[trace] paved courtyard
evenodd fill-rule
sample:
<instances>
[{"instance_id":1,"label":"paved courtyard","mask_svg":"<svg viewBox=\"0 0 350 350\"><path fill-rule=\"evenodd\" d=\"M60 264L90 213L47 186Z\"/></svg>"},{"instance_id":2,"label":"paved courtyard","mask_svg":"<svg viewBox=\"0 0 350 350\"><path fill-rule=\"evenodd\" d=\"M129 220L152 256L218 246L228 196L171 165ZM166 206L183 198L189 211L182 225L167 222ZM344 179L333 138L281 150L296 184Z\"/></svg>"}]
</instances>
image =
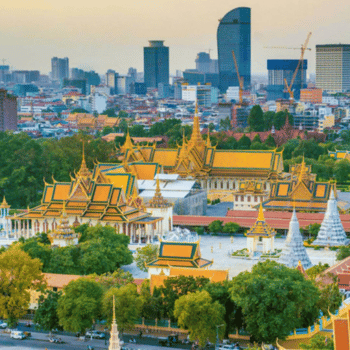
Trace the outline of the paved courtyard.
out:
<instances>
[{"instance_id":1,"label":"paved courtyard","mask_svg":"<svg viewBox=\"0 0 350 350\"><path fill-rule=\"evenodd\" d=\"M200 236L200 246L202 257L209 260L213 259L214 262L211 268L214 269L221 269L229 271L229 277L231 278L246 270L250 271L253 265L257 263L257 260L248 260L240 258L234 258L230 256L230 252L246 248L246 237L234 237L232 244L230 237L216 236ZM336 264L336 252L329 250L315 250L311 248L306 248L307 252L313 264L324 263L328 263L330 266ZM134 263L130 265L123 267L123 269L131 272L135 278L147 278L147 274L139 270ZM275 238L275 249L282 249L285 243L285 238ZM134 251L139 245L130 245L130 249ZM211 247L213 247L213 254L211 251Z\"/></svg>"}]
</instances>

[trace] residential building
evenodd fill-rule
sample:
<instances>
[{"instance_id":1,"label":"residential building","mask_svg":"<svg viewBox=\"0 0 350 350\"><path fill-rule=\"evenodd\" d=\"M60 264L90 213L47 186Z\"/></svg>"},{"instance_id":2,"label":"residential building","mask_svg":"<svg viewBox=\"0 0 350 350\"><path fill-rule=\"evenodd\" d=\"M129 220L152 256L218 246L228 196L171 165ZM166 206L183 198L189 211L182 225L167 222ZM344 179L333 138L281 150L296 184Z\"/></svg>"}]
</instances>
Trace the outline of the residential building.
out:
<instances>
[{"instance_id":1,"label":"residential building","mask_svg":"<svg viewBox=\"0 0 350 350\"><path fill-rule=\"evenodd\" d=\"M104 95L100 93L93 93L95 94L91 94L91 110L100 114L107 109L107 97Z\"/></svg>"},{"instance_id":2,"label":"residential building","mask_svg":"<svg viewBox=\"0 0 350 350\"><path fill-rule=\"evenodd\" d=\"M218 106L218 120L222 120L227 118L228 117L231 121L232 117L232 113L233 105L231 102L226 102L228 103L219 103Z\"/></svg>"},{"instance_id":3,"label":"residential building","mask_svg":"<svg viewBox=\"0 0 350 350\"><path fill-rule=\"evenodd\" d=\"M325 128L332 128L335 124L335 116L333 115L326 115L328 116L324 116L321 120L321 117L318 122L318 130L319 132L323 132Z\"/></svg>"},{"instance_id":4,"label":"residential building","mask_svg":"<svg viewBox=\"0 0 350 350\"><path fill-rule=\"evenodd\" d=\"M295 71L298 65L299 60L274 59L272 60L267 60L268 77L267 96L267 100L273 100L289 98L289 96L286 90L284 81L286 78L288 85L290 84ZM298 71L293 84L292 89L294 92L294 98L299 100L300 96L300 88L306 88L306 82L307 60L303 60L302 64Z\"/></svg>"},{"instance_id":5,"label":"residential building","mask_svg":"<svg viewBox=\"0 0 350 350\"><path fill-rule=\"evenodd\" d=\"M52 68L51 73L51 77L53 81L59 81L65 78L69 78L69 60L67 57L63 58L52 57L51 62L51 66Z\"/></svg>"},{"instance_id":6,"label":"residential building","mask_svg":"<svg viewBox=\"0 0 350 350\"><path fill-rule=\"evenodd\" d=\"M130 93L130 87L132 82L132 78L129 76L117 76L116 79L116 89L115 93L119 95L125 95Z\"/></svg>"},{"instance_id":7,"label":"residential building","mask_svg":"<svg viewBox=\"0 0 350 350\"><path fill-rule=\"evenodd\" d=\"M17 130L17 98L14 96L8 94L7 90L3 89L0 89L0 131L11 130Z\"/></svg>"},{"instance_id":8,"label":"residential building","mask_svg":"<svg viewBox=\"0 0 350 350\"><path fill-rule=\"evenodd\" d=\"M350 45L336 44L330 44L326 45L316 45L316 87L330 92L344 92L350 90Z\"/></svg>"},{"instance_id":9,"label":"residential building","mask_svg":"<svg viewBox=\"0 0 350 350\"><path fill-rule=\"evenodd\" d=\"M317 103L322 103L322 89L312 88L308 88L304 89L301 89L300 92L300 102L304 102L316 104Z\"/></svg>"},{"instance_id":10,"label":"residential building","mask_svg":"<svg viewBox=\"0 0 350 350\"><path fill-rule=\"evenodd\" d=\"M239 87L237 86L233 86L235 87L229 87L226 92L226 101L230 101L234 100L236 102L240 101L239 100Z\"/></svg>"},{"instance_id":11,"label":"residential building","mask_svg":"<svg viewBox=\"0 0 350 350\"><path fill-rule=\"evenodd\" d=\"M233 58L232 51L234 51L236 57L239 73L244 80L245 87L249 87L251 80L251 9L246 7L241 7L232 10L225 15L220 21L217 32L218 58L219 75L220 83L220 91L225 92L229 86L238 86L239 84L236 70Z\"/></svg>"},{"instance_id":12,"label":"residential building","mask_svg":"<svg viewBox=\"0 0 350 350\"><path fill-rule=\"evenodd\" d=\"M244 128L248 126L249 107L246 105L234 105L232 111L232 124L233 128Z\"/></svg>"},{"instance_id":13,"label":"residential building","mask_svg":"<svg viewBox=\"0 0 350 350\"><path fill-rule=\"evenodd\" d=\"M117 88L117 79L119 75L118 73L117 73L113 70L109 69L106 74L106 84L110 89L110 93L113 94L111 95L116 94Z\"/></svg>"},{"instance_id":14,"label":"residential building","mask_svg":"<svg viewBox=\"0 0 350 350\"><path fill-rule=\"evenodd\" d=\"M144 48L144 81L146 85L146 88L157 88L159 83L169 83L169 47L164 46L164 41L149 41L149 46Z\"/></svg>"}]
</instances>

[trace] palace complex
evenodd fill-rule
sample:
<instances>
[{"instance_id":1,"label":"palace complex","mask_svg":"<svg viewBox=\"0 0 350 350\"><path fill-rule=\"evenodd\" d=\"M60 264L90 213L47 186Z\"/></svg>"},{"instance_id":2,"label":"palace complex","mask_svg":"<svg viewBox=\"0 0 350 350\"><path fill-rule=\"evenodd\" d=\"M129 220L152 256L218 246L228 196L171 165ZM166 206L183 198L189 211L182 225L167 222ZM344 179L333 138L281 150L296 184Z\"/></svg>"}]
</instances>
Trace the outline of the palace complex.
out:
<instances>
[{"instance_id":1,"label":"palace complex","mask_svg":"<svg viewBox=\"0 0 350 350\"><path fill-rule=\"evenodd\" d=\"M11 217L10 223L11 227L9 231L17 237L21 236L28 237L32 236L39 232L47 232L52 231L52 241L56 241L59 245L63 245L62 238L66 234L70 236L72 232L64 231L71 226L76 226L86 223L92 226L97 224L114 226L117 232L124 233L130 237L131 242L150 242L157 239L160 235L172 229L172 207L163 199L159 190L159 182L154 197L146 206L138 195L137 178L153 179L158 172L159 168L157 164L146 164L142 163L129 165L97 163L92 172L87 168L83 153L83 158L80 170L72 177L70 182L59 182L55 181L51 184L45 183L41 204L35 208L29 209L24 213Z\"/></svg>"},{"instance_id":2,"label":"palace complex","mask_svg":"<svg viewBox=\"0 0 350 350\"><path fill-rule=\"evenodd\" d=\"M162 171L169 174L179 174L182 178L195 179L208 194L208 199L212 200L218 198L222 201L233 201L235 210L255 210L263 200L263 207L268 210L292 210L295 201L297 210L316 211L325 211L331 187L330 182L316 182L316 175L311 173L311 167L304 164L291 166L289 173L283 173L283 153L276 150L246 151L217 149L211 144L209 134L205 141L201 135L198 115L196 111L194 118L192 135L189 140L183 137L182 145L178 145L176 149L156 148L155 144L143 146L133 144L128 132L124 145L119 148L119 156L123 163L156 163L162 167Z\"/></svg>"}]
</instances>

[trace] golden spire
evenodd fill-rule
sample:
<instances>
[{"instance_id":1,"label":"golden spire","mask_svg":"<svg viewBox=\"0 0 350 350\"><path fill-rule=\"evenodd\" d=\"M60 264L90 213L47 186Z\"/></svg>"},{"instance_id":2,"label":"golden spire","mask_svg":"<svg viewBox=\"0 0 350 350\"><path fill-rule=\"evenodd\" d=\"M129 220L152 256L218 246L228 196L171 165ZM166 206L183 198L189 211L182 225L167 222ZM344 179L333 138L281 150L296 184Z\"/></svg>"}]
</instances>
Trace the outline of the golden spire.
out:
<instances>
[{"instance_id":1,"label":"golden spire","mask_svg":"<svg viewBox=\"0 0 350 350\"><path fill-rule=\"evenodd\" d=\"M200 131L200 126L198 114L198 104L196 100L195 116L194 114L193 124L193 128L191 138L189 142L191 145L192 146L197 146L202 145L204 144Z\"/></svg>"},{"instance_id":2,"label":"golden spire","mask_svg":"<svg viewBox=\"0 0 350 350\"><path fill-rule=\"evenodd\" d=\"M112 321L114 325L116 322L115 307L115 297L113 294L113 321Z\"/></svg>"},{"instance_id":3,"label":"golden spire","mask_svg":"<svg viewBox=\"0 0 350 350\"><path fill-rule=\"evenodd\" d=\"M164 199L161 193L160 186L159 175L157 175L156 178L156 188L155 193L153 197L149 202L149 204L148 206L152 208L157 208L168 207L169 205L168 201Z\"/></svg>"},{"instance_id":4,"label":"golden spire","mask_svg":"<svg viewBox=\"0 0 350 350\"><path fill-rule=\"evenodd\" d=\"M126 149L131 149L133 148L133 144L130 136L129 129L128 127L127 132L126 139L124 144L123 147L126 151Z\"/></svg>"},{"instance_id":5,"label":"golden spire","mask_svg":"<svg viewBox=\"0 0 350 350\"><path fill-rule=\"evenodd\" d=\"M187 145L186 143L185 132L183 128L183 140L179 156L181 158L186 158L186 160L188 155L187 150Z\"/></svg>"},{"instance_id":6,"label":"golden spire","mask_svg":"<svg viewBox=\"0 0 350 350\"><path fill-rule=\"evenodd\" d=\"M300 182L305 179L305 177L307 173L307 169L305 165L304 157L303 155L303 159L301 165L299 176L298 181L299 179L299 183Z\"/></svg>"},{"instance_id":7,"label":"golden spire","mask_svg":"<svg viewBox=\"0 0 350 350\"><path fill-rule=\"evenodd\" d=\"M10 208L10 207L7 202L4 194L3 200L0 206L0 208Z\"/></svg>"},{"instance_id":8,"label":"golden spire","mask_svg":"<svg viewBox=\"0 0 350 350\"><path fill-rule=\"evenodd\" d=\"M84 142L83 140L82 149L82 161L80 169L78 173L79 176L84 177L88 177L90 174L90 172L86 165L85 158L85 153Z\"/></svg>"},{"instance_id":9,"label":"golden spire","mask_svg":"<svg viewBox=\"0 0 350 350\"><path fill-rule=\"evenodd\" d=\"M207 138L206 147L208 148L212 147L210 139L210 137L209 126L208 128Z\"/></svg>"},{"instance_id":10,"label":"golden spire","mask_svg":"<svg viewBox=\"0 0 350 350\"><path fill-rule=\"evenodd\" d=\"M263 207L261 202L260 204L259 211L257 221L265 221L263 210Z\"/></svg>"}]
</instances>

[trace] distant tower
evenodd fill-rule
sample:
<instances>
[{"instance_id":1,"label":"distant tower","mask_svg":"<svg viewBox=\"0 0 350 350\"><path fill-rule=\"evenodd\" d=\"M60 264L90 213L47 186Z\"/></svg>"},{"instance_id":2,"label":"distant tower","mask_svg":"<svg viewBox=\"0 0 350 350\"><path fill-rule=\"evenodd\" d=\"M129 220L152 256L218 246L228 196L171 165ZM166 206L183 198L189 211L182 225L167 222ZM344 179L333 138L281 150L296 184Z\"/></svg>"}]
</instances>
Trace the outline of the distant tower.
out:
<instances>
[{"instance_id":1,"label":"distant tower","mask_svg":"<svg viewBox=\"0 0 350 350\"><path fill-rule=\"evenodd\" d=\"M303 240L300 231L299 227L299 223L294 208L293 213L291 220L289 224L289 229L287 237L284 248L282 250L282 254L278 262L292 268L297 268L299 260L305 270L313 266L310 259L303 244Z\"/></svg>"},{"instance_id":2,"label":"distant tower","mask_svg":"<svg viewBox=\"0 0 350 350\"><path fill-rule=\"evenodd\" d=\"M116 322L115 309L115 298L113 294L113 318L111 326L110 337L108 350L119 350L121 349L119 339L119 334Z\"/></svg>"},{"instance_id":3,"label":"distant tower","mask_svg":"<svg viewBox=\"0 0 350 350\"><path fill-rule=\"evenodd\" d=\"M52 68L51 72L52 76L51 75L52 80L58 81L63 79L65 78L69 78L69 61L68 57L62 58L53 57L51 60L51 64Z\"/></svg>"},{"instance_id":4,"label":"distant tower","mask_svg":"<svg viewBox=\"0 0 350 350\"><path fill-rule=\"evenodd\" d=\"M345 245L349 244L349 239L347 239L343 226L340 219L339 214L337 207L337 202L334 195L334 191L332 188L328 202L327 206L327 210L324 217L321 227L316 240L312 243L313 245L328 246L338 246Z\"/></svg>"},{"instance_id":5,"label":"distant tower","mask_svg":"<svg viewBox=\"0 0 350 350\"><path fill-rule=\"evenodd\" d=\"M144 48L144 81L147 88L158 88L158 83L169 84L169 47L164 46L164 41L149 41L149 46Z\"/></svg>"},{"instance_id":6,"label":"distant tower","mask_svg":"<svg viewBox=\"0 0 350 350\"><path fill-rule=\"evenodd\" d=\"M246 7L240 7L228 12L220 21L217 31L218 59L220 91L225 92L229 86L239 86L235 65L233 59L232 52L234 50L240 75L244 80L244 86L249 88L251 80L251 9Z\"/></svg>"}]
</instances>

